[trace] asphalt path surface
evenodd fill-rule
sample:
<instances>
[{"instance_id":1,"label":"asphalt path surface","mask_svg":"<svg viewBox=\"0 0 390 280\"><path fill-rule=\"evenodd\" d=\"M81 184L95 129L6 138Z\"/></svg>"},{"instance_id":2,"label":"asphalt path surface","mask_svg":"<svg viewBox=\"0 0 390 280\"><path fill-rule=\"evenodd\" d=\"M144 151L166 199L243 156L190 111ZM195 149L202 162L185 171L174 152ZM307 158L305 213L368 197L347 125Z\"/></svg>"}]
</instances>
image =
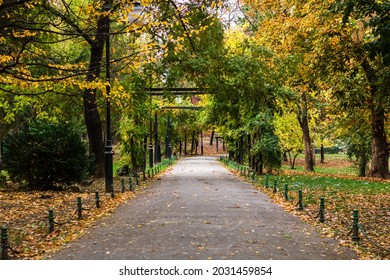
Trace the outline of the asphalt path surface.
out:
<instances>
[{"instance_id":1,"label":"asphalt path surface","mask_svg":"<svg viewBox=\"0 0 390 280\"><path fill-rule=\"evenodd\" d=\"M226 169L213 157L191 157L182 159L149 187L144 193L120 206L115 213L108 218L98 222L89 232L52 256L52 259L101 260L167 260L210 259L219 260L230 259L249 260L253 259L274 260L292 259L296 260L349 259L358 259L355 253L344 247L340 246L336 240L321 237L314 228L283 210L280 206L275 204L264 194Z\"/></svg>"}]
</instances>

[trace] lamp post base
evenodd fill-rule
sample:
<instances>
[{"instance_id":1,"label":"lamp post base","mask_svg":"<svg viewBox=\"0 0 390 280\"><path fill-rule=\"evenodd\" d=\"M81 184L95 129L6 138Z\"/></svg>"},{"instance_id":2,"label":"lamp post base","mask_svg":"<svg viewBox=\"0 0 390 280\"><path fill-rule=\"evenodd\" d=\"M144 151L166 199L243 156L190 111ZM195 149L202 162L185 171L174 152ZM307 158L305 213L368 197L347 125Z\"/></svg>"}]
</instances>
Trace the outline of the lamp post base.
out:
<instances>
[{"instance_id":1,"label":"lamp post base","mask_svg":"<svg viewBox=\"0 0 390 280\"><path fill-rule=\"evenodd\" d=\"M105 149L105 191L108 192L112 192L113 190L113 153L111 144L106 144Z\"/></svg>"}]
</instances>

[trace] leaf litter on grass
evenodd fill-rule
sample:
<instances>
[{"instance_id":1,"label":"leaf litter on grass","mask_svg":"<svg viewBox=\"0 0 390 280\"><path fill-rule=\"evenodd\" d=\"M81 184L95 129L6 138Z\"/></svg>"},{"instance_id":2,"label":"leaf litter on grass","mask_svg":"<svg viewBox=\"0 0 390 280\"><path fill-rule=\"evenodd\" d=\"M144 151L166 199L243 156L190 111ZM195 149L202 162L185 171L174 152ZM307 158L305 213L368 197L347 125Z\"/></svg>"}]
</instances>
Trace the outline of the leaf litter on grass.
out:
<instances>
[{"instance_id":1,"label":"leaf litter on grass","mask_svg":"<svg viewBox=\"0 0 390 280\"><path fill-rule=\"evenodd\" d=\"M290 171L284 171L276 176L278 183L278 192L274 193L272 187L265 189L263 179L256 183L257 188L272 198L274 202L281 205L287 211L299 217L306 222L314 225L323 236L337 239L342 245L354 249L361 259L390 259L390 244L389 240L390 230L390 180L386 180L374 178L362 178L350 175L330 174L324 174ZM353 210L359 210L359 232L360 242L351 242L351 232L353 221L352 214ZM320 200L322 196L325 200L325 223L320 223L318 217ZM298 196L298 190L302 190L304 211L297 210ZM289 201L285 200L282 188L286 182L289 186ZM238 175L240 172L232 171Z\"/></svg>"}]
</instances>

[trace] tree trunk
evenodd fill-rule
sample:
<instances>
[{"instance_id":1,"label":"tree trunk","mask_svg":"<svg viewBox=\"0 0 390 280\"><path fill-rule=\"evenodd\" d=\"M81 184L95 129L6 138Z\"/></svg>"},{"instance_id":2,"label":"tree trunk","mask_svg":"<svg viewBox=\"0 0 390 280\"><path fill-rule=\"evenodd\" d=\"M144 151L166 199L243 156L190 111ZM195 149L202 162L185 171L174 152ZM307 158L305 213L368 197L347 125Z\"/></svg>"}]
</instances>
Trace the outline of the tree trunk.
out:
<instances>
[{"instance_id":1,"label":"tree trunk","mask_svg":"<svg viewBox=\"0 0 390 280\"><path fill-rule=\"evenodd\" d=\"M130 155L132 166L132 172L134 175L137 174L138 170L138 164L135 151L136 149L135 144L134 137L131 137L130 140Z\"/></svg>"},{"instance_id":2,"label":"tree trunk","mask_svg":"<svg viewBox=\"0 0 390 280\"><path fill-rule=\"evenodd\" d=\"M385 112L383 107L381 103L380 93L377 84L377 76L375 70L371 66L367 60L362 61L362 66L365 72L368 81L370 85L371 98L370 102L371 116L371 125L372 147L372 157L371 168L368 175L371 177L386 178L390 178L389 163L389 145L387 142L387 138L385 130Z\"/></svg>"},{"instance_id":3,"label":"tree trunk","mask_svg":"<svg viewBox=\"0 0 390 280\"><path fill-rule=\"evenodd\" d=\"M314 162L313 158L311 142L309 126L308 122L307 101L306 93L303 93L302 96L301 111L298 120L303 134L303 138L305 150L305 170L308 171L314 171Z\"/></svg>"},{"instance_id":4,"label":"tree trunk","mask_svg":"<svg viewBox=\"0 0 390 280\"><path fill-rule=\"evenodd\" d=\"M161 157L159 154L159 143L158 126L158 117L157 112L155 112L154 127L154 163L156 164L160 162L161 161Z\"/></svg>"},{"instance_id":5,"label":"tree trunk","mask_svg":"<svg viewBox=\"0 0 390 280\"><path fill-rule=\"evenodd\" d=\"M148 135L146 135L144 136L143 147L144 150L143 155L143 167L144 175L147 167L147 162L148 146L147 142L148 140Z\"/></svg>"},{"instance_id":6,"label":"tree trunk","mask_svg":"<svg viewBox=\"0 0 390 280\"><path fill-rule=\"evenodd\" d=\"M235 159L235 155L234 151L230 151L229 149L228 154L229 160L234 160Z\"/></svg>"},{"instance_id":7,"label":"tree trunk","mask_svg":"<svg viewBox=\"0 0 390 280\"><path fill-rule=\"evenodd\" d=\"M284 162L288 162L287 151L284 151L283 154L283 160Z\"/></svg>"},{"instance_id":8,"label":"tree trunk","mask_svg":"<svg viewBox=\"0 0 390 280\"><path fill-rule=\"evenodd\" d=\"M247 145L248 161L248 167L252 167L252 163L251 159L252 161L251 154L251 138L250 134L247 134Z\"/></svg>"},{"instance_id":9,"label":"tree trunk","mask_svg":"<svg viewBox=\"0 0 390 280\"><path fill-rule=\"evenodd\" d=\"M244 162L244 142L243 137L241 134L239 141L238 154L239 152L238 161L240 165L241 163L241 166Z\"/></svg>"},{"instance_id":10,"label":"tree trunk","mask_svg":"<svg viewBox=\"0 0 390 280\"><path fill-rule=\"evenodd\" d=\"M185 132L184 147L184 154L186 157L187 153L187 132Z\"/></svg>"},{"instance_id":11,"label":"tree trunk","mask_svg":"<svg viewBox=\"0 0 390 280\"><path fill-rule=\"evenodd\" d=\"M258 157L258 164L257 162L258 169L257 173L261 175L263 174L263 158L262 154L259 154Z\"/></svg>"},{"instance_id":12,"label":"tree trunk","mask_svg":"<svg viewBox=\"0 0 390 280\"><path fill-rule=\"evenodd\" d=\"M195 130L193 130L192 133L191 148L191 155L195 154L194 153L195 147Z\"/></svg>"},{"instance_id":13,"label":"tree trunk","mask_svg":"<svg viewBox=\"0 0 390 280\"><path fill-rule=\"evenodd\" d=\"M389 165L389 145L387 142L384 122L385 116L383 110L379 111L376 107L372 111L372 157L371 168L369 172L369 177L390 178Z\"/></svg>"},{"instance_id":14,"label":"tree trunk","mask_svg":"<svg viewBox=\"0 0 390 280\"><path fill-rule=\"evenodd\" d=\"M298 155L298 153L296 153L293 158L291 166L291 169L295 169L295 165L296 159Z\"/></svg>"},{"instance_id":15,"label":"tree trunk","mask_svg":"<svg viewBox=\"0 0 390 280\"><path fill-rule=\"evenodd\" d=\"M211 145L212 147L214 138L215 130L213 127L210 139L210 147Z\"/></svg>"},{"instance_id":16,"label":"tree trunk","mask_svg":"<svg viewBox=\"0 0 390 280\"><path fill-rule=\"evenodd\" d=\"M88 135L90 156L91 154L95 159L96 166L95 177L104 177L104 144L102 128L102 124L98 110L96 94L96 89L85 89L83 96L84 108L84 117ZM96 33L96 40L93 41L91 45L91 53L89 66L89 70L86 77L86 82L87 84L96 80L99 78L101 71L105 38L104 34L105 28L105 24L104 20L98 20L98 27Z\"/></svg>"},{"instance_id":17,"label":"tree trunk","mask_svg":"<svg viewBox=\"0 0 390 280\"><path fill-rule=\"evenodd\" d=\"M201 143L201 155L204 155L204 150L203 135L203 130L201 130L200 134L201 132L201 141L200 139Z\"/></svg>"},{"instance_id":18,"label":"tree trunk","mask_svg":"<svg viewBox=\"0 0 390 280\"><path fill-rule=\"evenodd\" d=\"M361 177L365 177L366 175L366 171L368 160L368 158L365 152L363 151L359 157L359 172L358 176Z\"/></svg>"}]
</instances>

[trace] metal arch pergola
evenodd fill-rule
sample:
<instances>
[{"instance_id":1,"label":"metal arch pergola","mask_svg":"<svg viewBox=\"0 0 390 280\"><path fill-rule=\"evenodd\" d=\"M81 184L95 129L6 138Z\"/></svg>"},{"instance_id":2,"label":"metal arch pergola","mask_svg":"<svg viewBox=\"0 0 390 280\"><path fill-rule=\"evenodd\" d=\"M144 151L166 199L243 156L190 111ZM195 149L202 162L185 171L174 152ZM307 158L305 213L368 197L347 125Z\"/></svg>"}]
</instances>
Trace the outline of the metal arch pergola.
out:
<instances>
[{"instance_id":1,"label":"metal arch pergola","mask_svg":"<svg viewBox=\"0 0 390 280\"><path fill-rule=\"evenodd\" d=\"M162 96L171 94L174 95L201 95L208 94L203 89L197 88L169 88L158 87L154 88L150 88L146 89L148 91L151 101L153 96ZM153 128L152 121L150 121L150 131L149 135L150 139L149 146L149 166L152 167L153 165L153 161L156 162L160 161L161 153L156 151L153 156L153 151L152 134ZM201 110L204 108L200 106L164 106L159 109L168 109L172 110L176 109L183 110ZM166 145L167 157L171 158L171 151L172 149L170 143L170 119L168 116L168 133L166 141ZM155 132L155 149L160 150L160 147L158 147L158 136ZM155 112L155 118L154 129L156 132L158 128L157 120L157 116ZM202 140L201 150L203 155L203 139ZM204 137L202 132L202 138Z\"/></svg>"},{"instance_id":2,"label":"metal arch pergola","mask_svg":"<svg viewBox=\"0 0 390 280\"><path fill-rule=\"evenodd\" d=\"M203 90L199 88L149 88L148 90L151 97L152 99L152 96L163 96L167 94L180 95L199 95L210 94L208 93L207 93ZM160 108L161 109L170 109L189 110L201 110L204 108L200 106L165 106Z\"/></svg>"},{"instance_id":3,"label":"metal arch pergola","mask_svg":"<svg viewBox=\"0 0 390 280\"><path fill-rule=\"evenodd\" d=\"M208 94L210 93L206 93L203 89L197 88L149 88L148 90L150 95L153 96L159 96L164 95L168 93L172 93L174 95L199 95Z\"/></svg>"}]
</instances>

